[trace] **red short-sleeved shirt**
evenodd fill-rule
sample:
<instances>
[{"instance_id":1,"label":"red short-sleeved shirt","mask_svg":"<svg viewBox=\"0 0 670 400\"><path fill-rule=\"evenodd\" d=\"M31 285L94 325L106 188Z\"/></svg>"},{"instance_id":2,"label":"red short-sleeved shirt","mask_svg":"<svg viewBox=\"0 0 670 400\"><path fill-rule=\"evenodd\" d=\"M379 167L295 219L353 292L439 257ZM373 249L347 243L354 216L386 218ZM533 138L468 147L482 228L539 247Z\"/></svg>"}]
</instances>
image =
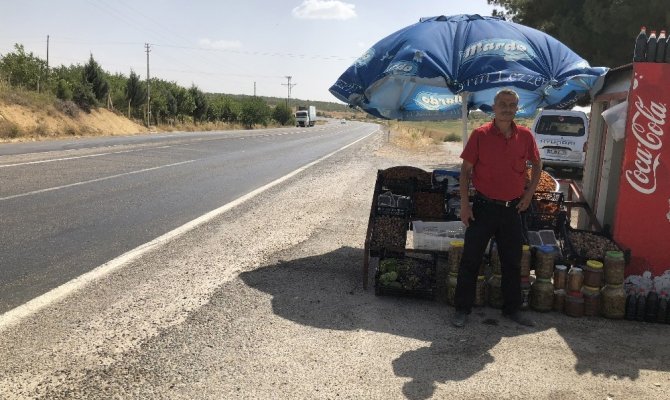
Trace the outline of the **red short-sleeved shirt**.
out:
<instances>
[{"instance_id":1,"label":"red short-sleeved shirt","mask_svg":"<svg viewBox=\"0 0 670 400\"><path fill-rule=\"evenodd\" d=\"M525 190L526 174L526 161L539 161L539 152L537 146L530 130L522 126L518 126L512 121L513 134L507 140L504 135L495 125L494 121L477 128L473 131L460 157L473 164L472 182L475 189L489 198L506 201L515 199L521 196Z\"/></svg>"}]
</instances>

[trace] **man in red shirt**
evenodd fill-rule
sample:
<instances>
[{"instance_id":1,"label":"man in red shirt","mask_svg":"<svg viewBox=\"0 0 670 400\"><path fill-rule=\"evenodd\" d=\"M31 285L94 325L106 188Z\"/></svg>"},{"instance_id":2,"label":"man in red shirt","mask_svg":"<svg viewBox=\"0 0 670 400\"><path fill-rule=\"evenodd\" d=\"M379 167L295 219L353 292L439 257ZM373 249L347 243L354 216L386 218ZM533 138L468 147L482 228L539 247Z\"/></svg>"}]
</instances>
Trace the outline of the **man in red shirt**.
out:
<instances>
[{"instance_id":1,"label":"man in red shirt","mask_svg":"<svg viewBox=\"0 0 670 400\"><path fill-rule=\"evenodd\" d=\"M531 132L526 128L515 124L513 120L518 108L519 97L513 90L503 89L495 95L493 107L495 117L493 121L473 131L461 155L463 160L460 177L461 219L466 226L465 244L459 269L455 298L456 313L451 323L458 328L464 326L474 302L478 271L489 240L495 235L502 270L503 316L523 325L534 326L533 322L518 311L521 304L520 275L520 264L523 241L520 213L527 209L540 179L542 167L537 146ZM527 160L532 164L530 185L526 188L526 170ZM470 206L468 190L471 182L477 192Z\"/></svg>"}]
</instances>

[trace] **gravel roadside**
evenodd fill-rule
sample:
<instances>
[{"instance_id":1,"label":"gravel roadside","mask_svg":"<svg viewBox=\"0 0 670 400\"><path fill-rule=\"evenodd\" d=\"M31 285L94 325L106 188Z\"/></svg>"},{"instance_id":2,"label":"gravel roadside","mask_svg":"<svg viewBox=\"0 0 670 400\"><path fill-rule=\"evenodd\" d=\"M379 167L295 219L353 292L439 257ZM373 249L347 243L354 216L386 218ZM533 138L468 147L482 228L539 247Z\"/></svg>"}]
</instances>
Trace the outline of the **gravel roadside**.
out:
<instances>
[{"instance_id":1,"label":"gravel roadside","mask_svg":"<svg viewBox=\"0 0 670 400\"><path fill-rule=\"evenodd\" d=\"M539 326L529 329L501 319L498 311L483 307L473 314L465 329L454 329L447 323L454 309L433 301L374 296L374 290L363 291L360 277L363 258L363 243L376 171L396 165L412 165L428 169L457 162L458 146L447 143L440 150L419 154L406 152L386 143L386 134L380 133L349 148L133 262L83 290L0 333L0 399L31 398L58 399L230 399L443 398L466 399L657 399L670 398L670 365L669 326L592 318L575 319L556 313L530 313Z\"/></svg>"}]
</instances>

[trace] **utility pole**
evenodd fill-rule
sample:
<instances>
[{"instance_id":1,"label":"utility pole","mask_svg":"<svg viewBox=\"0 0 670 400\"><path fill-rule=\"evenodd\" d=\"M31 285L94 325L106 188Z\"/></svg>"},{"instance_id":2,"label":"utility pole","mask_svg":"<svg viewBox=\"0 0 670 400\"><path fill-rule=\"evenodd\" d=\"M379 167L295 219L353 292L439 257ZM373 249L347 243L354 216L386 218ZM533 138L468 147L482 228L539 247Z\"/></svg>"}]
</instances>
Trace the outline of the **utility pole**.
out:
<instances>
[{"instance_id":1,"label":"utility pole","mask_svg":"<svg viewBox=\"0 0 670 400\"><path fill-rule=\"evenodd\" d=\"M284 76L287 78L288 82L287 84L281 84L288 87L288 93L286 105L290 110L290 105L291 91L292 87L298 85L296 84L291 84L291 82L292 76Z\"/></svg>"},{"instance_id":2,"label":"utility pole","mask_svg":"<svg viewBox=\"0 0 670 400\"><path fill-rule=\"evenodd\" d=\"M48 82L49 72L49 35L47 35L47 39L46 58L46 77L45 81Z\"/></svg>"},{"instance_id":3,"label":"utility pole","mask_svg":"<svg viewBox=\"0 0 670 400\"><path fill-rule=\"evenodd\" d=\"M256 97L256 81L254 81L254 97Z\"/></svg>"},{"instance_id":4,"label":"utility pole","mask_svg":"<svg viewBox=\"0 0 670 400\"><path fill-rule=\"evenodd\" d=\"M150 92L150 76L149 61L150 45L149 43L145 43L145 47L147 55L147 128L150 128L151 124L151 112L150 99L151 101Z\"/></svg>"}]
</instances>

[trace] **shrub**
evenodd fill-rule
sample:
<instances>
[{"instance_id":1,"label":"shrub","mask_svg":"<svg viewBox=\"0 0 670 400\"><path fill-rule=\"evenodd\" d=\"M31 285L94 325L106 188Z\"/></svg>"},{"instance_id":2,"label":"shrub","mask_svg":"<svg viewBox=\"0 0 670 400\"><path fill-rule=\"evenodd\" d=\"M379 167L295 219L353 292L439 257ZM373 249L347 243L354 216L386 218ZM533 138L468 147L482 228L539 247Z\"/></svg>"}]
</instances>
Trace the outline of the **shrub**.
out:
<instances>
[{"instance_id":1,"label":"shrub","mask_svg":"<svg viewBox=\"0 0 670 400\"><path fill-rule=\"evenodd\" d=\"M65 101L58 99L55 103L56 109L61 112L73 118L75 118L79 116L80 109L74 102L69 100Z\"/></svg>"},{"instance_id":2,"label":"shrub","mask_svg":"<svg viewBox=\"0 0 670 400\"><path fill-rule=\"evenodd\" d=\"M23 133L19 127L15 124L5 120L0 120L0 138L13 139L18 137L23 136Z\"/></svg>"},{"instance_id":3,"label":"shrub","mask_svg":"<svg viewBox=\"0 0 670 400\"><path fill-rule=\"evenodd\" d=\"M462 139L460 135L456 133L452 132L443 137L443 141L446 142L460 142Z\"/></svg>"}]
</instances>

